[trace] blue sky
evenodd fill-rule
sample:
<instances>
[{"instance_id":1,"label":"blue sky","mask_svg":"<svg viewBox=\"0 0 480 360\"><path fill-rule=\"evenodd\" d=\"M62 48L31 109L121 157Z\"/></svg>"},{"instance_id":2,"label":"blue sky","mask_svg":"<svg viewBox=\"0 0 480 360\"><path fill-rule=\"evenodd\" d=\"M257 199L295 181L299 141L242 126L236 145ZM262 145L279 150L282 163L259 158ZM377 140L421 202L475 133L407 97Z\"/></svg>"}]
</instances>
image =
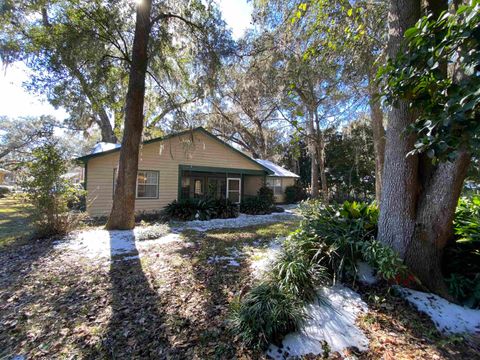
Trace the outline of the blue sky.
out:
<instances>
[{"instance_id":1,"label":"blue sky","mask_svg":"<svg viewBox=\"0 0 480 360\"><path fill-rule=\"evenodd\" d=\"M22 63L15 63L1 69L0 74L0 115L11 117L48 115L52 115L59 119L63 119L67 117L67 113L62 109L55 109L43 99L37 95L30 94L23 89L22 83L28 79L29 75L28 68ZM246 29L250 27L252 8L252 4L247 2L247 0L216 0L222 12L224 19L231 28L234 38L238 38L242 36Z\"/></svg>"}]
</instances>

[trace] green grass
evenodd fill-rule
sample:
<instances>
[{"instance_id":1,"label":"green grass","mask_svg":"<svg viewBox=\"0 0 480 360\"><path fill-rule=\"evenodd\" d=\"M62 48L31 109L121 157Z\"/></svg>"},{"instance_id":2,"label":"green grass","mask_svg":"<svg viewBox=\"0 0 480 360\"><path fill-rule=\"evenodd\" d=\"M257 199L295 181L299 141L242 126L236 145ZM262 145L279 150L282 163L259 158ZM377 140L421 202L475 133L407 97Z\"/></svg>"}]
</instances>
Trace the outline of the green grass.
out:
<instances>
[{"instance_id":1,"label":"green grass","mask_svg":"<svg viewBox=\"0 0 480 360\"><path fill-rule=\"evenodd\" d=\"M31 218L32 216L32 207L28 204L24 198L17 195L18 196L10 196L0 199L0 249L14 245L24 244L29 238L33 231L33 226Z\"/></svg>"}]
</instances>

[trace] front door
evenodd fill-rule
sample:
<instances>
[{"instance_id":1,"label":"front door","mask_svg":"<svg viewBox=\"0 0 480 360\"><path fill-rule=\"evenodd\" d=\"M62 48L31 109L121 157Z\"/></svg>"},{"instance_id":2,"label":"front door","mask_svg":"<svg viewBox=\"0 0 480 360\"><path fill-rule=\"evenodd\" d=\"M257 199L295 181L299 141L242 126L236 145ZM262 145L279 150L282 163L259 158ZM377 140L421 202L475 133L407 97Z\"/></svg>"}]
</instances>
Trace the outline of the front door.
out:
<instances>
[{"instance_id":1,"label":"front door","mask_svg":"<svg viewBox=\"0 0 480 360\"><path fill-rule=\"evenodd\" d=\"M226 197L228 199L234 203L240 203L241 199L241 178L227 178L227 182Z\"/></svg>"}]
</instances>

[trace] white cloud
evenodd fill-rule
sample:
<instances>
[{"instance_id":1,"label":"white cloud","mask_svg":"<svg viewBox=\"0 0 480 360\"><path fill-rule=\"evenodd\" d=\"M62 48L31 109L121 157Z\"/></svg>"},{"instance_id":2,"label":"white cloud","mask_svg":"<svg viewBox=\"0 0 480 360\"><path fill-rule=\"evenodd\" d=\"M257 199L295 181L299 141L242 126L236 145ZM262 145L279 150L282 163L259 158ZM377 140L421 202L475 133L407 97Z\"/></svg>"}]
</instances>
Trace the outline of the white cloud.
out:
<instances>
[{"instance_id":1,"label":"white cloud","mask_svg":"<svg viewBox=\"0 0 480 360\"><path fill-rule=\"evenodd\" d=\"M62 109L56 109L38 95L30 94L22 87L22 83L28 80L29 76L28 68L21 62L9 65L6 69L1 71L0 76L0 116L7 116L13 118L23 116L30 116L51 115L59 119L63 119L67 117L67 113Z\"/></svg>"},{"instance_id":2,"label":"white cloud","mask_svg":"<svg viewBox=\"0 0 480 360\"><path fill-rule=\"evenodd\" d=\"M219 7L222 12L223 16L228 25L232 30L233 37L237 39L243 36L246 30L251 27L251 19L253 8L251 3L249 3L245 0L217 0Z\"/></svg>"}]
</instances>

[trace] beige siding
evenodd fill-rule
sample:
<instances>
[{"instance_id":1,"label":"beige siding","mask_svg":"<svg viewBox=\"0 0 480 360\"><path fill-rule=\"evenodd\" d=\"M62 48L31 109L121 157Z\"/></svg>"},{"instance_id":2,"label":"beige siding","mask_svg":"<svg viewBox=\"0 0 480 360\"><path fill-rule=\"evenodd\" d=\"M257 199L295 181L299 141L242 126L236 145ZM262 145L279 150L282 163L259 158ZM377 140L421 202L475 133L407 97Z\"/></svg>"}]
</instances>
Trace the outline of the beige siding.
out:
<instances>
[{"instance_id":1,"label":"beige siding","mask_svg":"<svg viewBox=\"0 0 480 360\"><path fill-rule=\"evenodd\" d=\"M283 177L281 178L282 190L282 195L275 195L274 197L274 201L277 203L282 203L285 201L285 197L284 192L285 192L285 188L289 186L294 185L295 181L295 178L289 178Z\"/></svg>"},{"instance_id":2,"label":"beige siding","mask_svg":"<svg viewBox=\"0 0 480 360\"><path fill-rule=\"evenodd\" d=\"M187 134L170 138L166 140L144 145L140 152L139 170L154 170L159 171L159 199L136 199L136 212L143 212L158 211L177 198L178 192L178 173L179 165L187 165L237 169L262 170L261 166L245 158L227 146L205 134L197 131L192 134ZM119 151L103 156L93 158L88 161L87 198L87 208L90 215L95 216L108 215L112 207L114 169L118 167Z\"/></svg>"},{"instance_id":3,"label":"beige siding","mask_svg":"<svg viewBox=\"0 0 480 360\"><path fill-rule=\"evenodd\" d=\"M264 182L264 176L244 176L244 195L253 196L257 195L258 191L262 186Z\"/></svg>"}]
</instances>

